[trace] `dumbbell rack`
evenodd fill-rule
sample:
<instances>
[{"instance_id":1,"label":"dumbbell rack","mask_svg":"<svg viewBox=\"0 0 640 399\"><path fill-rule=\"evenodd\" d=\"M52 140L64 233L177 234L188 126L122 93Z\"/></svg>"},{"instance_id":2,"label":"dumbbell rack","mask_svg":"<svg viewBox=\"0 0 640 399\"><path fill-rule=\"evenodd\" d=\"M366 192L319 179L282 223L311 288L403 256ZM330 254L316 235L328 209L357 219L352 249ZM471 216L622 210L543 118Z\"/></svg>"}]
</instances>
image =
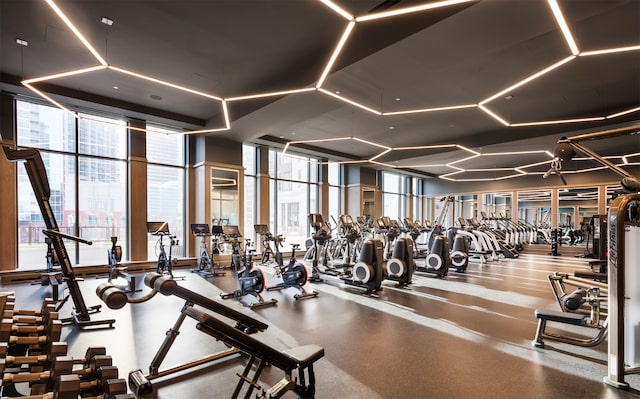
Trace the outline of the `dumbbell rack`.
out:
<instances>
[{"instance_id":1,"label":"dumbbell rack","mask_svg":"<svg viewBox=\"0 0 640 399\"><path fill-rule=\"evenodd\" d=\"M59 319L52 299L45 299L40 309L32 310L15 310L15 299L12 293L1 293L0 298L0 311L2 315L0 326L0 363L1 393L2 397L22 397L26 394L31 398L35 397L64 399L90 396L96 398L131 399L136 398L128 392L126 381L118 377L118 368L112 364L111 356L108 356L104 347L89 347L83 358L74 358L67 355L68 344L61 340L62 323ZM20 392L27 388L29 392Z\"/></svg>"}]
</instances>

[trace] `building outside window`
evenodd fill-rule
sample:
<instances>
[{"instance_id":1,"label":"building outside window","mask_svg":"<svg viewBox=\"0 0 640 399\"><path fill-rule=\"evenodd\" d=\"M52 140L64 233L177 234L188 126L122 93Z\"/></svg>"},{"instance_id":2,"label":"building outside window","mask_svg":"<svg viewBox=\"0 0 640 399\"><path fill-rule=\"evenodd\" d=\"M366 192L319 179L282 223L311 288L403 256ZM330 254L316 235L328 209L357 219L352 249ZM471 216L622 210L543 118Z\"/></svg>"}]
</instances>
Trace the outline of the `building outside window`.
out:
<instances>
[{"instance_id":1,"label":"building outside window","mask_svg":"<svg viewBox=\"0 0 640 399\"><path fill-rule=\"evenodd\" d=\"M309 228L307 219L308 213L317 212L318 196L317 172L318 160L309 158L289 155L269 150L270 200L270 231L274 234L282 234L286 239L287 244L297 243L303 245L309 233Z\"/></svg>"},{"instance_id":2,"label":"building outside window","mask_svg":"<svg viewBox=\"0 0 640 399\"><path fill-rule=\"evenodd\" d=\"M60 231L92 241L93 246L67 241L66 246L71 262L75 264L106 264L106 249L113 234L121 237L121 245L126 249L126 214L127 158L126 121L81 113L79 120L67 112L57 108L33 102L18 100L16 104L17 146L39 149L46 169L51 191L49 200ZM18 269L38 269L45 266L46 246L42 232L44 223L28 177L24 167L20 165L18 172ZM104 222L108 216L121 222L107 226Z\"/></svg>"},{"instance_id":3,"label":"building outside window","mask_svg":"<svg viewBox=\"0 0 640 399\"><path fill-rule=\"evenodd\" d=\"M332 215L337 221L342 212L342 198L341 193L342 191L340 186L341 182L340 175L341 169L341 165L337 163L329 163L328 166L328 198L328 203L329 215Z\"/></svg>"},{"instance_id":4,"label":"building outside window","mask_svg":"<svg viewBox=\"0 0 640 399\"><path fill-rule=\"evenodd\" d=\"M383 193L382 198L382 204L383 216L388 216L392 219L404 218L405 214L405 204L404 197L405 177L401 175L387 172L382 172L382 189Z\"/></svg>"},{"instance_id":5,"label":"building outside window","mask_svg":"<svg viewBox=\"0 0 640 399\"><path fill-rule=\"evenodd\" d=\"M184 137L179 130L172 130L155 127L150 127L146 134L147 176L147 221L167 222L172 235L175 235L179 243L177 247L172 248L172 256L179 257L185 256L184 246L185 216L185 152ZM148 259L156 259L159 253L159 237L148 235ZM169 239L164 238L165 249L168 253Z\"/></svg>"}]
</instances>

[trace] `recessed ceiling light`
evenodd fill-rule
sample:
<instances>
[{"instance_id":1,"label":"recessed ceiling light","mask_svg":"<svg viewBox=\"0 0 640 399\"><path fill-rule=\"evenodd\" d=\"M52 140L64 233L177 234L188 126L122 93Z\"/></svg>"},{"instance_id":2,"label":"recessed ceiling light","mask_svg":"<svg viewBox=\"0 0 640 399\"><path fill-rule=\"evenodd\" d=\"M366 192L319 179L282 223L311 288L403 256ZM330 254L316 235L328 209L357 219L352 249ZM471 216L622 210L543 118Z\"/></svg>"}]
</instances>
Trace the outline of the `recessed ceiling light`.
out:
<instances>
[{"instance_id":1,"label":"recessed ceiling light","mask_svg":"<svg viewBox=\"0 0 640 399\"><path fill-rule=\"evenodd\" d=\"M506 100L510 100L515 96L511 95L508 95L504 97Z\"/></svg>"},{"instance_id":2,"label":"recessed ceiling light","mask_svg":"<svg viewBox=\"0 0 640 399\"><path fill-rule=\"evenodd\" d=\"M296 132L292 132L291 134L295 136L296 134Z\"/></svg>"},{"instance_id":3,"label":"recessed ceiling light","mask_svg":"<svg viewBox=\"0 0 640 399\"><path fill-rule=\"evenodd\" d=\"M102 23L108 26L114 25L113 24L113 20L109 18L105 17L102 17L101 22Z\"/></svg>"},{"instance_id":4,"label":"recessed ceiling light","mask_svg":"<svg viewBox=\"0 0 640 399\"><path fill-rule=\"evenodd\" d=\"M399 101L402 99L398 97L394 99L396 100L394 101Z\"/></svg>"},{"instance_id":5,"label":"recessed ceiling light","mask_svg":"<svg viewBox=\"0 0 640 399\"><path fill-rule=\"evenodd\" d=\"M337 91L336 89L335 94L340 94L341 93L338 89Z\"/></svg>"},{"instance_id":6,"label":"recessed ceiling light","mask_svg":"<svg viewBox=\"0 0 640 399\"><path fill-rule=\"evenodd\" d=\"M152 95L149 97L153 100L159 101L163 99L161 96L157 95Z\"/></svg>"},{"instance_id":7,"label":"recessed ceiling light","mask_svg":"<svg viewBox=\"0 0 640 399\"><path fill-rule=\"evenodd\" d=\"M395 129L395 126L389 126L388 128L391 130Z\"/></svg>"},{"instance_id":8,"label":"recessed ceiling light","mask_svg":"<svg viewBox=\"0 0 640 399\"><path fill-rule=\"evenodd\" d=\"M120 87L115 85L114 84L113 89L118 90L119 88Z\"/></svg>"},{"instance_id":9,"label":"recessed ceiling light","mask_svg":"<svg viewBox=\"0 0 640 399\"><path fill-rule=\"evenodd\" d=\"M18 38L16 38L16 43L23 46L28 46L28 42L25 40Z\"/></svg>"}]
</instances>

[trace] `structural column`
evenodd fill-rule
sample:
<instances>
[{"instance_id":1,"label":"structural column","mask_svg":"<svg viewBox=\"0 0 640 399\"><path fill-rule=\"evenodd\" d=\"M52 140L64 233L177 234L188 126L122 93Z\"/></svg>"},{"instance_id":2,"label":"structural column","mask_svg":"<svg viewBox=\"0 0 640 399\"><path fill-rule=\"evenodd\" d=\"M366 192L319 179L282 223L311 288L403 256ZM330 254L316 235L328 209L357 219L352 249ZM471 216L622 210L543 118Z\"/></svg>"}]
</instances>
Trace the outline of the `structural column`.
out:
<instances>
[{"instance_id":1,"label":"structural column","mask_svg":"<svg viewBox=\"0 0 640 399\"><path fill-rule=\"evenodd\" d=\"M129 233L130 261L144 261L148 260L147 231L146 227L147 217L147 172L146 149L146 137L145 133L129 129L130 156L129 179L129 211L130 219L129 223L130 229ZM146 126L144 121L132 120L131 127L140 128L144 129Z\"/></svg>"},{"instance_id":2,"label":"structural column","mask_svg":"<svg viewBox=\"0 0 640 399\"><path fill-rule=\"evenodd\" d=\"M16 174L17 166L24 167L14 162L9 162L5 157L3 152L0 156L0 195L0 235L0 270L15 270L17 266L17 249L18 245L17 214L17 207ZM8 145L14 145L15 109L15 102L13 96L2 94L0 98L0 132L3 144Z\"/></svg>"}]
</instances>

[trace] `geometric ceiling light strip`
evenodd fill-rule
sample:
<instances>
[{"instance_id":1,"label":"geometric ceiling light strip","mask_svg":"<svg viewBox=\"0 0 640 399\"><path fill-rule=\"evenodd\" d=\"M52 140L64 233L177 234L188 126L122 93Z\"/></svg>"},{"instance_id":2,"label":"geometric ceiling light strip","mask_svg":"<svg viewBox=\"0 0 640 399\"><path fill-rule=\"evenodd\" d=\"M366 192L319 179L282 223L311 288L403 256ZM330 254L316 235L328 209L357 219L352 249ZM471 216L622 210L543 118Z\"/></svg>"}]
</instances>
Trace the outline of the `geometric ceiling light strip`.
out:
<instances>
[{"instance_id":1,"label":"geometric ceiling light strip","mask_svg":"<svg viewBox=\"0 0 640 399\"><path fill-rule=\"evenodd\" d=\"M356 17L356 22L362 22L385 18L399 15L417 12L432 9L458 4L474 1L478 0L445 0L447 1L442 1L430 3L387 11Z\"/></svg>"},{"instance_id":2,"label":"geometric ceiling light strip","mask_svg":"<svg viewBox=\"0 0 640 399\"><path fill-rule=\"evenodd\" d=\"M52 0L45 0L54 11L63 21L71 30L76 36L93 55L98 61L102 66L107 66L107 63L90 44L84 37L80 32L71 22Z\"/></svg>"},{"instance_id":3,"label":"geometric ceiling light strip","mask_svg":"<svg viewBox=\"0 0 640 399\"><path fill-rule=\"evenodd\" d=\"M418 113L433 112L442 111L453 110L478 107L478 104L466 104L464 105L460 105L450 106L431 108L418 109L399 111L387 112L383 112L381 116L386 116L407 114Z\"/></svg>"},{"instance_id":4,"label":"geometric ceiling light strip","mask_svg":"<svg viewBox=\"0 0 640 399\"><path fill-rule=\"evenodd\" d=\"M463 146L456 144L444 144L440 145L426 145L422 146L400 147L395 147L391 149L394 151L407 151L422 150L437 149L454 148L471 153L472 155L468 157L458 160L448 164L417 164L405 165L393 166L400 168L417 168L440 167L445 166L453 168L459 170L464 170L461 168L450 166L450 164L454 163L461 162L481 156L480 153L469 149Z\"/></svg>"},{"instance_id":5,"label":"geometric ceiling light strip","mask_svg":"<svg viewBox=\"0 0 640 399\"><path fill-rule=\"evenodd\" d=\"M572 123L587 122L596 121L600 121L605 119L605 117L591 117L589 118L581 118L561 120L542 121L536 122L514 123L509 126L514 127L535 126L546 125L550 125Z\"/></svg>"},{"instance_id":6,"label":"geometric ceiling light strip","mask_svg":"<svg viewBox=\"0 0 640 399\"><path fill-rule=\"evenodd\" d=\"M320 88L323 84L332 68L338 56L342 50L345 44L355 25L355 21L350 21L347 26L341 38L333 52L318 81L315 86L316 88Z\"/></svg>"},{"instance_id":7,"label":"geometric ceiling light strip","mask_svg":"<svg viewBox=\"0 0 640 399\"><path fill-rule=\"evenodd\" d=\"M322 88L318 88L318 91L335 98L341 101L355 106L377 115L382 115L382 113L366 106L358 103L354 101L347 98L326 90Z\"/></svg>"},{"instance_id":8,"label":"geometric ceiling light strip","mask_svg":"<svg viewBox=\"0 0 640 399\"><path fill-rule=\"evenodd\" d=\"M505 126L508 127L511 125L506 121L490 110L483 105L479 103L478 107L483 111L498 121Z\"/></svg>"},{"instance_id":9,"label":"geometric ceiling light strip","mask_svg":"<svg viewBox=\"0 0 640 399\"><path fill-rule=\"evenodd\" d=\"M637 46L632 46L616 48L612 48L592 51L588 51L582 52L577 55L582 56L590 56L615 53L631 51L636 51L640 50L640 45L635 45Z\"/></svg>"},{"instance_id":10,"label":"geometric ceiling light strip","mask_svg":"<svg viewBox=\"0 0 640 399\"><path fill-rule=\"evenodd\" d=\"M572 54L575 56L579 54L579 50L562 12L556 0L548 0L549 5L559 26L570 49Z\"/></svg>"},{"instance_id":11,"label":"geometric ceiling light strip","mask_svg":"<svg viewBox=\"0 0 640 399\"><path fill-rule=\"evenodd\" d=\"M353 138L349 137L338 137L340 138L318 139L305 140L291 141L287 142L284 147L282 151L283 156L287 151L290 146L298 144L305 144L321 142L330 142L337 141L350 140Z\"/></svg>"},{"instance_id":12,"label":"geometric ceiling light strip","mask_svg":"<svg viewBox=\"0 0 640 399\"><path fill-rule=\"evenodd\" d=\"M316 90L315 86L310 88L295 89L289 90L281 91L265 93L250 95L235 97L227 98L223 99L228 102L263 98L275 96L281 96L300 93L312 91Z\"/></svg>"},{"instance_id":13,"label":"geometric ceiling light strip","mask_svg":"<svg viewBox=\"0 0 640 399\"><path fill-rule=\"evenodd\" d=\"M460 170L446 174L441 175L438 177L450 181L459 182L471 182L488 181L492 181L503 180L522 176L527 174L526 173L515 168L493 168L489 169L476 169ZM499 172L518 172L515 174L510 174L508 175L490 178L473 178L457 179L452 177L466 172L468 173Z\"/></svg>"},{"instance_id":14,"label":"geometric ceiling light strip","mask_svg":"<svg viewBox=\"0 0 640 399\"><path fill-rule=\"evenodd\" d=\"M631 113L640 111L640 106L638 107L637 107L620 112L606 116L606 119L612 119L621 116Z\"/></svg>"},{"instance_id":15,"label":"geometric ceiling light strip","mask_svg":"<svg viewBox=\"0 0 640 399\"><path fill-rule=\"evenodd\" d=\"M499 92L479 102L479 106L487 103L526 84L540 77L545 74L550 72L571 61L577 56L571 55L547 67L542 70L537 72Z\"/></svg>"},{"instance_id":16,"label":"geometric ceiling light strip","mask_svg":"<svg viewBox=\"0 0 640 399\"><path fill-rule=\"evenodd\" d=\"M320 0L321 4L322 3L343 17L348 21L352 21L355 17L349 13L331 1L329 0Z\"/></svg>"},{"instance_id":17,"label":"geometric ceiling light strip","mask_svg":"<svg viewBox=\"0 0 640 399\"><path fill-rule=\"evenodd\" d=\"M146 80L163 85L193 94L204 97L212 99L218 101L224 100L220 97L210 94L192 89L172 83L138 73L120 68L113 66L109 66L108 68L115 71Z\"/></svg>"}]
</instances>

